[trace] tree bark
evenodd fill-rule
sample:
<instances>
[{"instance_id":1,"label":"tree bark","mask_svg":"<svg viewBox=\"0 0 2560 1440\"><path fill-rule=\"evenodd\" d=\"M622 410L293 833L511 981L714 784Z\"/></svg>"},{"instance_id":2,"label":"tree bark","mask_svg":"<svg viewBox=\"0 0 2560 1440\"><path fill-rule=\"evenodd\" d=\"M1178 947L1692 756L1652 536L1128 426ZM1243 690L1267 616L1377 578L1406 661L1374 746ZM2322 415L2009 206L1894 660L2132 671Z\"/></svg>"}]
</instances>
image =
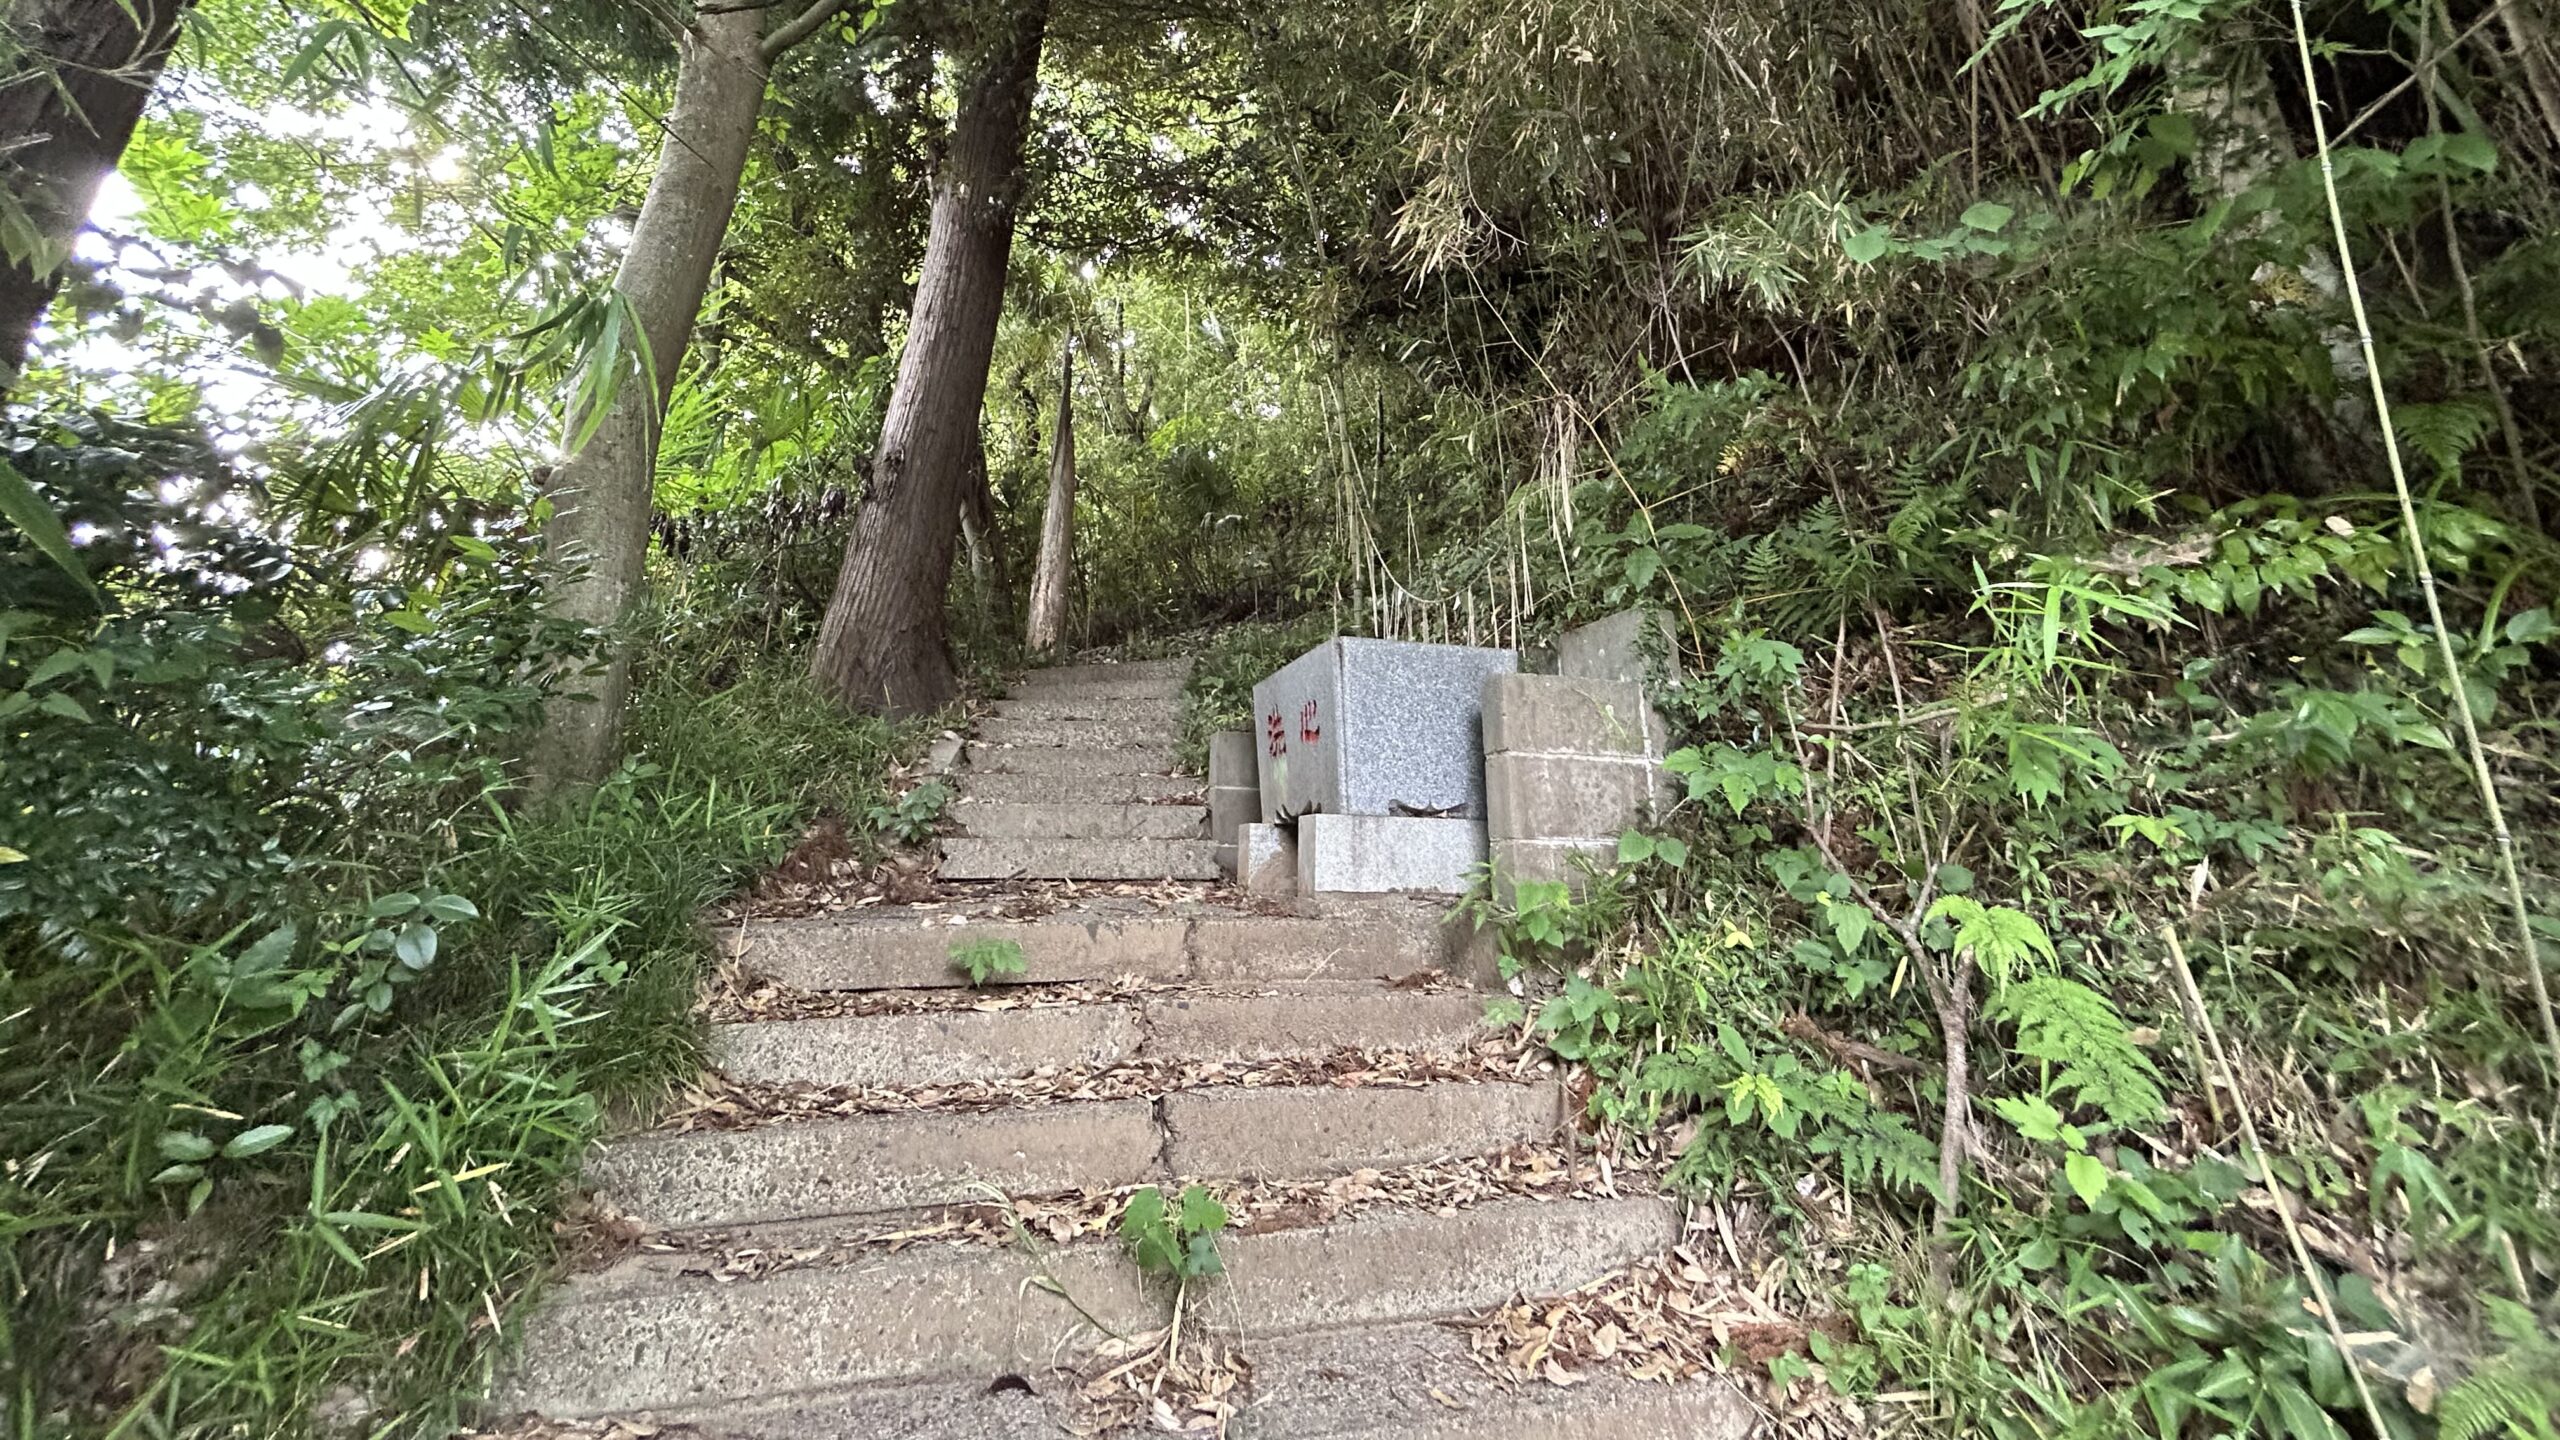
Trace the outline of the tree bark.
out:
<instances>
[{"instance_id":1,"label":"tree bark","mask_svg":"<svg viewBox=\"0 0 2560 1440\"><path fill-rule=\"evenodd\" d=\"M26 227L0 247L0 396L16 387L32 337L60 287L62 270L104 178L118 164L170 52L189 0L12 0L6 5L0 71L0 218L19 210Z\"/></svg>"},{"instance_id":2,"label":"tree bark","mask_svg":"<svg viewBox=\"0 0 2560 1440\"><path fill-rule=\"evenodd\" d=\"M556 470L545 491L553 510L545 532L550 604L557 615L612 630L625 625L641 599L653 501L654 465L665 411L736 200L766 87L767 63L760 48L764 11L736 9L701 13L682 39L674 105L667 118L659 163L616 276L615 288L634 314L649 345L653 373L626 381L588 442ZM568 692L552 697L528 762L537 791L600 781L617 763L632 660L630 637L617 633L607 643L602 674L562 681Z\"/></svg>"},{"instance_id":3,"label":"tree bark","mask_svg":"<svg viewBox=\"0 0 2560 1440\"><path fill-rule=\"evenodd\" d=\"M1023 156L1049 0L1018 0L987 37L962 88L947 157L940 174L905 347L867 493L859 509L813 659L813 676L844 704L902 716L930 712L959 690L944 616L958 517L1001 312L1006 265L1023 185Z\"/></svg>"},{"instance_id":4,"label":"tree bark","mask_svg":"<svg viewBox=\"0 0 2560 1440\"><path fill-rule=\"evenodd\" d=\"M1069 336L1062 353L1060 398L1051 446L1048 493L1042 533L1028 611L1026 646L1035 655L1057 649L1065 627L1073 551L1073 522L1077 480L1073 431L1073 338Z\"/></svg>"}]
</instances>

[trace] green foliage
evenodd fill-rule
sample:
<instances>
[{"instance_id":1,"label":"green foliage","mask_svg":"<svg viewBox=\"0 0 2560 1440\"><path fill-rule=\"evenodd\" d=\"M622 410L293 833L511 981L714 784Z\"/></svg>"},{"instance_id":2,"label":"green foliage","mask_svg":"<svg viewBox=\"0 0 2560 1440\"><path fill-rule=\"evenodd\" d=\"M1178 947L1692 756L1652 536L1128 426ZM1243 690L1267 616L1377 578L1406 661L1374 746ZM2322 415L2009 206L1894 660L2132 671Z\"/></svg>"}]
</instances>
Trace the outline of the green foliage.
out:
<instances>
[{"instance_id":1,"label":"green foliage","mask_svg":"<svg viewBox=\"0 0 2560 1440\"><path fill-rule=\"evenodd\" d=\"M1027 972L1027 959L1019 942L1008 939L985 939L953 945L951 953L953 969L962 975L972 987L982 987L1001 979L1018 978Z\"/></svg>"},{"instance_id":2,"label":"green foliage","mask_svg":"<svg viewBox=\"0 0 2560 1440\"><path fill-rule=\"evenodd\" d=\"M37 497L72 526L81 584L23 535L0 533L0 799L21 819L0 872L0 1000L17 1019L0 1066L0 1133L11 1153L48 1157L6 1178L0 1266L19 1302L0 1344L18 1403L104 1425L120 1416L174 1434L293 1429L332 1391L365 1393L385 1424L439 1429L487 1367L488 1320L523 1305L550 1263L556 1220L608 1102L646 1102L698 1063L699 911L766 862L816 809L869 804L905 737L820 706L781 656L733 659L729 685L677 663L717 622L674 614L632 721L644 756L589 793L530 809L512 792L511 756L542 695L534 679L587 638L541 617L531 537L501 524L419 541L419 553L363 564L330 533L238 524L300 472L247 470L187 430L94 416L14 421L6 441Z\"/></svg>"},{"instance_id":3,"label":"green foliage","mask_svg":"<svg viewBox=\"0 0 2560 1440\"><path fill-rule=\"evenodd\" d=\"M951 798L950 787L938 781L925 783L909 788L891 801L870 807L866 817L872 829L905 845L914 846L930 839Z\"/></svg>"},{"instance_id":4,"label":"green foliage","mask_svg":"<svg viewBox=\"0 0 2560 1440\"><path fill-rule=\"evenodd\" d=\"M2439 1440L2478 1440L2495 1435L2516 1440L2548 1440L2557 1433L2553 1416L2560 1415L2560 1350L2529 1308L2498 1297L2487 1297L2491 1323L2505 1347L2474 1368L2442 1396L2436 1411Z\"/></svg>"},{"instance_id":5,"label":"green foliage","mask_svg":"<svg viewBox=\"0 0 2560 1440\"><path fill-rule=\"evenodd\" d=\"M1331 630L1320 617L1309 616L1293 622L1258 622L1222 627L1210 633L1195 651L1182 698L1180 764L1194 773L1206 772L1209 736L1222 730L1259 730L1252 706L1252 686L1330 636Z\"/></svg>"},{"instance_id":6,"label":"green foliage","mask_svg":"<svg viewBox=\"0 0 2560 1440\"><path fill-rule=\"evenodd\" d=\"M1986 1007L1986 1018L2016 1025L2016 1052L2052 1067L2046 1082L2046 1093L2068 1093L2073 1104L2098 1109L2112 1126L2127 1127L2154 1122L2166 1104L2156 1066L2131 1040L2128 1025L2111 1001L2086 985L2059 975L2038 975L2001 988Z\"/></svg>"},{"instance_id":7,"label":"green foliage","mask_svg":"<svg viewBox=\"0 0 2560 1440\"><path fill-rule=\"evenodd\" d=\"M1162 1186L1138 1190L1123 1207L1116 1226L1122 1245L1145 1274L1184 1285L1223 1273L1223 1262L1215 1242L1231 1221L1226 1207L1204 1186L1194 1184L1183 1187L1178 1199L1169 1199Z\"/></svg>"}]
</instances>

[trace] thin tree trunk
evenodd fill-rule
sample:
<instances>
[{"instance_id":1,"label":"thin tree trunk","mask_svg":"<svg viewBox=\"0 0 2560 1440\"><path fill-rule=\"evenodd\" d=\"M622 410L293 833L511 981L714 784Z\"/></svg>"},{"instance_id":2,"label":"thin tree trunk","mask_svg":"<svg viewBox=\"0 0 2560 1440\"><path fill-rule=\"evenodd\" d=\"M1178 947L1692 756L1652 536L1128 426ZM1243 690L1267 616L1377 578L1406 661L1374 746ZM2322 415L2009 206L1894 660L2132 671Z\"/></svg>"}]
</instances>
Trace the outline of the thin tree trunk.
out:
<instances>
[{"instance_id":1,"label":"thin tree trunk","mask_svg":"<svg viewBox=\"0 0 2560 1440\"><path fill-rule=\"evenodd\" d=\"M945 605L968 457L979 445L978 423L1002 304L1007 259L1023 185L1023 154L1049 0L1019 0L988 37L963 85L946 161L936 180L933 211L906 343L869 486L855 521L813 660L812 673L822 687L846 704L903 716L929 712L955 696L958 686L947 634Z\"/></svg>"},{"instance_id":2,"label":"thin tree trunk","mask_svg":"<svg viewBox=\"0 0 2560 1440\"><path fill-rule=\"evenodd\" d=\"M35 329L60 287L64 265L106 175L118 164L165 64L189 0L11 0L0 25L0 199L0 220L23 219L26 231L0 250L0 396L15 387Z\"/></svg>"},{"instance_id":3,"label":"thin tree trunk","mask_svg":"<svg viewBox=\"0 0 2560 1440\"><path fill-rule=\"evenodd\" d=\"M963 534L968 540L974 574L997 613L1010 610L1010 569L982 441L971 456L961 515Z\"/></svg>"},{"instance_id":4,"label":"thin tree trunk","mask_svg":"<svg viewBox=\"0 0 2560 1440\"><path fill-rule=\"evenodd\" d=\"M611 629L625 625L642 597L656 454L665 411L736 200L766 87L767 63L760 49L765 12L746 8L702 13L682 38L677 84L656 171L616 276L615 291L627 302L649 344L653 373L621 385L606 416L582 448L556 470L546 490L553 511L545 531L551 607L563 617ZM565 692L552 698L528 763L538 791L599 781L617 762L632 659L630 637L615 633L607 643L602 674L561 681Z\"/></svg>"},{"instance_id":5,"label":"thin tree trunk","mask_svg":"<svg viewBox=\"0 0 2560 1440\"><path fill-rule=\"evenodd\" d=\"M1073 552L1073 518L1077 481L1073 427L1073 340L1070 336L1062 352L1060 397L1050 456L1049 483L1043 529L1030 600L1026 636L1027 649L1037 654L1058 648L1065 626Z\"/></svg>"}]
</instances>

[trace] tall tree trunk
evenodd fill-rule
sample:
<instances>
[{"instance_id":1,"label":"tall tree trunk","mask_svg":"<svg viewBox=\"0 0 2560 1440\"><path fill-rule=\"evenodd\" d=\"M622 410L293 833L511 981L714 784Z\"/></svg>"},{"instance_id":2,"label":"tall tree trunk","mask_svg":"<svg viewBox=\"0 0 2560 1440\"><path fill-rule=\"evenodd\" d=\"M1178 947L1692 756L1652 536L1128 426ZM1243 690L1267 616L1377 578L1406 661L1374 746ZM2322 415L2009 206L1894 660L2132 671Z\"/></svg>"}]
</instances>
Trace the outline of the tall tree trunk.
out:
<instances>
[{"instance_id":1,"label":"tall tree trunk","mask_svg":"<svg viewBox=\"0 0 2560 1440\"><path fill-rule=\"evenodd\" d=\"M766 87L767 63L760 48L765 11L740 8L701 13L683 37L674 105L668 116L658 165L614 282L648 338L654 373L622 384L606 416L582 448L556 470L545 492L554 510L545 533L551 604L561 616L604 627L623 626L642 597L656 456L665 411L736 200ZM561 681L567 692L552 698L528 763L537 789L593 783L616 765L631 667L630 637L616 633L607 645L603 674Z\"/></svg>"},{"instance_id":2,"label":"tall tree trunk","mask_svg":"<svg viewBox=\"0 0 2560 1440\"><path fill-rule=\"evenodd\" d=\"M1070 335L1062 353L1060 397L1050 456L1049 483L1044 523L1029 606L1026 638L1027 648L1036 654L1058 648L1065 625L1073 551L1073 519L1077 480L1073 431L1073 339Z\"/></svg>"},{"instance_id":3,"label":"tall tree trunk","mask_svg":"<svg viewBox=\"0 0 2560 1440\"><path fill-rule=\"evenodd\" d=\"M947 158L937 179L930 227L906 343L874 465L821 630L812 668L819 685L847 704L905 716L934 710L958 692L944 615L958 516L1000 318L1006 267L1023 181L1023 151L1048 13L1048 0L1018 0L982 45L961 93Z\"/></svg>"},{"instance_id":4,"label":"tall tree trunk","mask_svg":"<svg viewBox=\"0 0 2560 1440\"><path fill-rule=\"evenodd\" d=\"M22 212L27 230L0 250L0 395L15 387L34 331L60 287L63 267L105 177L118 164L165 64L189 0L9 0L0 24L0 173L0 221L13 209Z\"/></svg>"}]
</instances>

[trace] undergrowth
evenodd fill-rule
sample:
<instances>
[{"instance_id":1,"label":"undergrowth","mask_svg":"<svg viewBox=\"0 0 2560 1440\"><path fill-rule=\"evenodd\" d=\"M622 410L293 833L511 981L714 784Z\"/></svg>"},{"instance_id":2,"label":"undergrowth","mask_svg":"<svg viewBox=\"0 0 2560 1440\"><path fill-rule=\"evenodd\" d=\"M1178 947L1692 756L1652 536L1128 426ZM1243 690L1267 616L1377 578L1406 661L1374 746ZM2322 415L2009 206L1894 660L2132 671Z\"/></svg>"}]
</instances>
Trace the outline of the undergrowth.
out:
<instances>
[{"instance_id":1,"label":"undergrowth","mask_svg":"<svg viewBox=\"0 0 2560 1440\"><path fill-rule=\"evenodd\" d=\"M1292 621L1252 621L1219 627L1210 633L1196 651L1182 697L1179 766L1188 773L1206 774L1210 736L1220 731L1255 728L1251 693L1256 683L1335 633L1327 616L1311 615Z\"/></svg>"},{"instance_id":2,"label":"undergrowth","mask_svg":"<svg viewBox=\"0 0 2560 1440\"><path fill-rule=\"evenodd\" d=\"M0 703L9 739L0 780L0 1116L0 1278L10 1291L0 1350L12 1434L435 1433L452 1425L551 1262L578 1162L610 1110L643 1110L694 1066L696 986L707 958L696 913L771 860L822 809L861 824L909 736L826 709L786 654L730 644L718 616L670 614L639 688L632 760L592 793L528 806L503 761L540 698L526 678L581 642L538 618L529 539L504 532L430 545L432 563L351 585L340 556L211 518L263 500L262 487L186 434L80 418L22 427L17 463L88 539L79 582L12 532L0 537Z\"/></svg>"}]
</instances>

